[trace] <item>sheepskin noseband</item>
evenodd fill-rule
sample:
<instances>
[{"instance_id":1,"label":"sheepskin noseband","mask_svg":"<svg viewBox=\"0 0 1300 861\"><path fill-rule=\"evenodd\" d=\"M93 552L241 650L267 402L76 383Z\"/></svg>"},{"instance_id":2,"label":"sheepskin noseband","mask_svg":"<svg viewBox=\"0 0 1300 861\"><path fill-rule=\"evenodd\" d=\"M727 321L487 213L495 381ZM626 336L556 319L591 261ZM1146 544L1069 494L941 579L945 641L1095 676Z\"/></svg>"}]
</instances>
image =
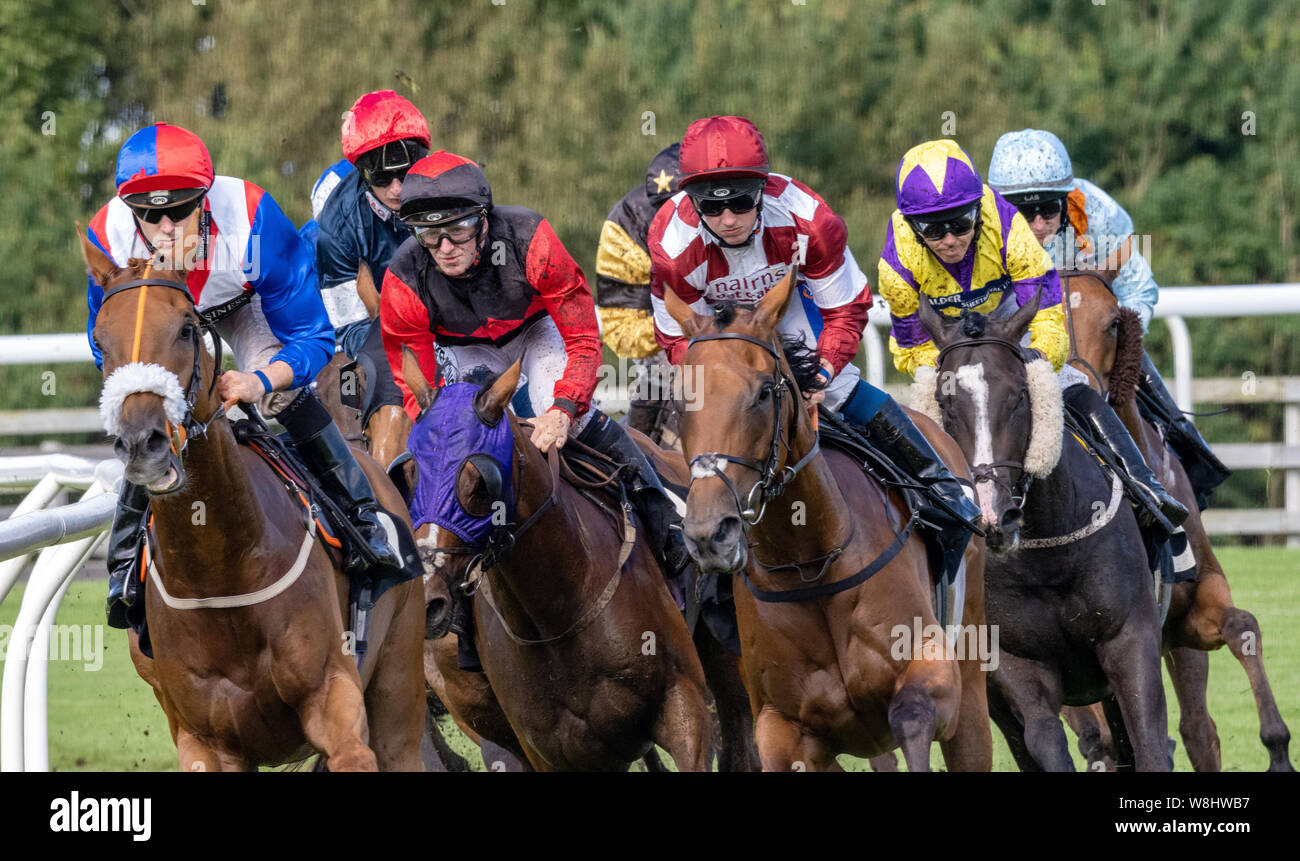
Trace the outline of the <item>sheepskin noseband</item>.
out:
<instances>
[{"instance_id":1,"label":"sheepskin noseband","mask_svg":"<svg viewBox=\"0 0 1300 861\"><path fill-rule=\"evenodd\" d=\"M1032 425L1029 444L1024 459L1024 470L1038 478L1045 478L1057 465L1061 452L1063 425L1063 402L1057 375L1048 361L1037 359L1026 364L1026 375L1031 408ZM942 427L943 417L937 398L938 374L933 366L922 366L917 369L910 391L911 407L926 415Z\"/></svg>"},{"instance_id":2,"label":"sheepskin noseband","mask_svg":"<svg viewBox=\"0 0 1300 861\"><path fill-rule=\"evenodd\" d=\"M154 393L162 398L167 419L173 425L181 425L185 418L187 407L182 387L177 376L165 367L152 363L133 362L119 367L113 371L103 385L99 405L100 418L108 436L115 436L119 433L121 413L125 399L135 393Z\"/></svg>"}]
</instances>

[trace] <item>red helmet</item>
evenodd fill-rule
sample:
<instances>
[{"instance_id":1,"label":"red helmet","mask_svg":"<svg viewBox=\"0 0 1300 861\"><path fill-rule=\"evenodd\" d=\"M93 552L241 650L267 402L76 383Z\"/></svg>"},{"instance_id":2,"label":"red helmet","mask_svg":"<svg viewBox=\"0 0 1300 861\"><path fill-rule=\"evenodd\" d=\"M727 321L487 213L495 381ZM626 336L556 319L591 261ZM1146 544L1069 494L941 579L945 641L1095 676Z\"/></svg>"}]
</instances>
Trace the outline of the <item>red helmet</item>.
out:
<instances>
[{"instance_id":1,"label":"red helmet","mask_svg":"<svg viewBox=\"0 0 1300 861\"><path fill-rule=\"evenodd\" d=\"M713 116L695 121L689 126L681 143L679 187L684 187L698 181L715 177L746 177L765 178L769 172L768 156L762 136L752 122L745 118L734 116Z\"/></svg>"},{"instance_id":2,"label":"red helmet","mask_svg":"<svg viewBox=\"0 0 1300 861\"><path fill-rule=\"evenodd\" d=\"M213 183L214 173L209 152L200 138L188 129L163 123L158 123L138 130L121 146L116 167L116 181L119 196L153 192L173 191L179 189L209 189Z\"/></svg>"},{"instance_id":3,"label":"red helmet","mask_svg":"<svg viewBox=\"0 0 1300 861\"><path fill-rule=\"evenodd\" d=\"M428 126L420 111L409 101L392 90L385 90L368 93L359 98L344 116L341 134L342 149L345 157L355 164L359 155L389 143L405 139L419 140L426 149L431 145L431 138Z\"/></svg>"}]
</instances>

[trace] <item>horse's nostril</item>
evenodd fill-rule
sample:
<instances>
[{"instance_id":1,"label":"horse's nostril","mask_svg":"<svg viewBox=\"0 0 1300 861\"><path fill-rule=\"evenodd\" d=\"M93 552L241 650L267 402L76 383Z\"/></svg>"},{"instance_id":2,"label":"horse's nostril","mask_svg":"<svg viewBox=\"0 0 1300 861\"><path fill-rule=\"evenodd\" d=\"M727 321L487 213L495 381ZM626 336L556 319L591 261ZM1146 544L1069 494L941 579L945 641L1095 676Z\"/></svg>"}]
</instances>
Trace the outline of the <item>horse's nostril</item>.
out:
<instances>
[{"instance_id":1,"label":"horse's nostril","mask_svg":"<svg viewBox=\"0 0 1300 861\"><path fill-rule=\"evenodd\" d=\"M713 536L713 543L721 545L728 545L734 543L742 530L740 518L733 516L729 516L722 519L715 529Z\"/></svg>"},{"instance_id":2,"label":"horse's nostril","mask_svg":"<svg viewBox=\"0 0 1300 861\"><path fill-rule=\"evenodd\" d=\"M1023 518L1023 512L1018 508L1013 507L1006 510L1000 518L1000 526L1004 529L1010 529L1021 525Z\"/></svg>"},{"instance_id":3,"label":"horse's nostril","mask_svg":"<svg viewBox=\"0 0 1300 861\"><path fill-rule=\"evenodd\" d=\"M426 604L426 624L425 639L438 639L446 634L450 626L450 608L448 599L439 597L431 599Z\"/></svg>"},{"instance_id":4,"label":"horse's nostril","mask_svg":"<svg viewBox=\"0 0 1300 861\"><path fill-rule=\"evenodd\" d=\"M145 442L144 450L146 455L152 457L162 455L170 446L170 441L167 435L160 430L154 429L149 434Z\"/></svg>"}]
</instances>

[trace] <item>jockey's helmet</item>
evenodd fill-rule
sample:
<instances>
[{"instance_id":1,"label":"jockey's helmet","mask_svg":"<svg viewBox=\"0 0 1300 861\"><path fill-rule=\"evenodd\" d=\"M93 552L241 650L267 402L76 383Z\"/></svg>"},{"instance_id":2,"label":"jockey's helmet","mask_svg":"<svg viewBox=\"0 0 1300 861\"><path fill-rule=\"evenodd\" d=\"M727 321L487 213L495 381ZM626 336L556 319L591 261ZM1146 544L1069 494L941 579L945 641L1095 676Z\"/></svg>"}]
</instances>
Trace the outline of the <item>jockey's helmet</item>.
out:
<instances>
[{"instance_id":1,"label":"jockey's helmet","mask_svg":"<svg viewBox=\"0 0 1300 861\"><path fill-rule=\"evenodd\" d=\"M391 89L364 94L344 116L341 134L343 155L360 170L368 184L383 187L389 185L393 179L401 179L413 164L428 153L432 139L425 118L412 103Z\"/></svg>"},{"instance_id":2,"label":"jockey's helmet","mask_svg":"<svg viewBox=\"0 0 1300 861\"><path fill-rule=\"evenodd\" d=\"M983 182L968 155L956 142L947 139L928 141L909 149L899 164L896 177L896 201L899 211L904 215L937 215L968 209L983 197Z\"/></svg>"},{"instance_id":3,"label":"jockey's helmet","mask_svg":"<svg viewBox=\"0 0 1300 861\"><path fill-rule=\"evenodd\" d=\"M200 138L188 129L163 123L158 123L139 130L129 137L119 152L116 169L117 193L140 218L157 223L165 213L177 221L189 215L213 183L214 173L209 152Z\"/></svg>"},{"instance_id":4,"label":"jockey's helmet","mask_svg":"<svg viewBox=\"0 0 1300 861\"><path fill-rule=\"evenodd\" d=\"M1072 165L1066 148L1057 136L1049 131L1032 129L1004 133L995 144L989 167L989 184L1013 205L1022 206L1063 198L1072 190L1074 183Z\"/></svg>"}]
</instances>

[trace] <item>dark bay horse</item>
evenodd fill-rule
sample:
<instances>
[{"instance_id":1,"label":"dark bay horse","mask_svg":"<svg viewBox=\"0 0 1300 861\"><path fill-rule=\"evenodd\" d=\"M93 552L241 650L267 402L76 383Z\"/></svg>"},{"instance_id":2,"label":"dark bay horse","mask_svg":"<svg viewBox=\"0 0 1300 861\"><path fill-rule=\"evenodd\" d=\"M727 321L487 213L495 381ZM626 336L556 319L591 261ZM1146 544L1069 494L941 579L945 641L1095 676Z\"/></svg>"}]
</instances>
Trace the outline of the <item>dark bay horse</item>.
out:
<instances>
[{"instance_id":1,"label":"dark bay horse","mask_svg":"<svg viewBox=\"0 0 1300 861\"><path fill-rule=\"evenodd\" d=\"M690 636L651 553L623 509L561 479L558 451L544 457L530 442L526 424L507 410L520 378L518 362L485 388L462 382L434 390L424 378L412 356L403 367L407 382L427 417L413 429L410 446L418 465L413 507L423 513L428 505L444 512L442 527L426 521L417 530L427 580L467 582L480 593L474 605L478 649L484 672L514 738L492 737L497 729L485 723L472 728L506 748L520 752L535 770L624 770L658 744L670 753L680 771L708 769L710 722L705 676ZM465 457L441 454L462 434L487 435L501 451L467 453ZM519 522L505 546L478 541L471 528L498 535L488 525L505 527L510 509ZM446 518L477 525L452 531Z\"/></svg>"},{"instance_id":2,"label":"dark bay horse","mask_svg":"<svg viewBox=\"0 0 1300 861\"><path fill-rule=\"evenodd\" d=\"M1106 473L1088 450L1063 427L1062 400L1057 376L1046 361L1024 362L1019 344L1040 304L1037 297L1013 313L942 315L923 299L919 316L940 351L936 369L923 369L913 386L914 406L930 408L970 457L990 550L986 583L988 620L1000 630L1000 663L989 679L990 714L1002 730L1022 770L1072 771L1073 767L1059 714L1062 704L1080 706L1103 700L1122 767L1132 763L1140 770L1163 771L1172 768L1166 749L1165 698L1159 670L1160 636L1152 578L1137 522L1125 499L1118 479Z\"/></svg>"},{"instance_id":3,"label":"dark bay horse","mask_svg":"<svg viewBox=\"0 0 1300 861\"><path fill-rule=\"evenodd\" d=\"M82 249L91 273L106 291L93 336L103 351L105 380L119 379L123 388L120 412L110 416L129 480L151 487L153 522L143 594L155 658L143 656L132 633L131 658L166 713L182 771L250 770L322 753L330 770L419 770L425 707L420 663L425 611L418 581L409 581L386 591L373 609L369 631L370 650L359 672L343 622L349 584L339 570L340 559L317 539L313 521L265 460L236 442L216 392L216 363L203 347L202 323L180 273L155 269L140 259L121 269L82 237ZM358 455L383 507L406 514L400 495L371 459Z\"/></svg>"},{"instance_id":4,"label":"dark bay horse","mask_svg":"<svg viewBox=\"0 0 1300 861\"><path fill-rule=\"evenodd\" d=\"M1072 343L1072 362L1087 374L1093 387L1107 397L1133 436L1156 475L1190 512L1183 526L1196 559L1196 580L1175 584L1163 630L1164 659L1180 705L1180 734L1193 767L1198 771L1221 771L1219 737L1207 706L1208 652L1226 645L1245 670L1257 704L1261 740L1270 755L1269 771L1292 771L1288 752L1290 733L1281 716L1263 664L1261 631L1254 615L1234 605L1225 572L1216 557L1199 512L1196 499L1179 460L1165 444L1154 426L1143 419L1136 408L1135 395L1143 348L1140 317L1130 309L1121 309L1109 286L1111 273L1061 272Z\"/></svg>"},{"instance_id":5,"label":"dark bay horse","mask_svg":"<svg viewBox=\"0 0 1300 861\"><path fill-rule=\"evenodd\" d=\"M984 676L978 655L954 653L935 615L927 554L902 497L869 479L855 460L838 450L820 450L817 434L775 330L793 291L792 271L752 309L737 308L728 320L697 315L670 291L665 292L670 312L691 340L681 370L698 374L698 409L685 411L679 428L684 451L694 464L684 526L688 545L702 571L735 578L734 594L757 744L764 771L836 770L838 753L874 758L901 746L909 771L928 771L930 742L938 740L951 770L989 770L992 759ZM967 549L966 591L961 620L973 632L983 624L983 544L976 540ZM968 477L960 450L938 428L919 415L917 420L955 474ZM759 600L796 587L819 592L797 600ZM770 471L731 468L734 459L762 463L771 457ZM770 477L784 476L779 497L767 498ZM754 503L742 511L741 498Z\"/></svg>"}]
</instances>

